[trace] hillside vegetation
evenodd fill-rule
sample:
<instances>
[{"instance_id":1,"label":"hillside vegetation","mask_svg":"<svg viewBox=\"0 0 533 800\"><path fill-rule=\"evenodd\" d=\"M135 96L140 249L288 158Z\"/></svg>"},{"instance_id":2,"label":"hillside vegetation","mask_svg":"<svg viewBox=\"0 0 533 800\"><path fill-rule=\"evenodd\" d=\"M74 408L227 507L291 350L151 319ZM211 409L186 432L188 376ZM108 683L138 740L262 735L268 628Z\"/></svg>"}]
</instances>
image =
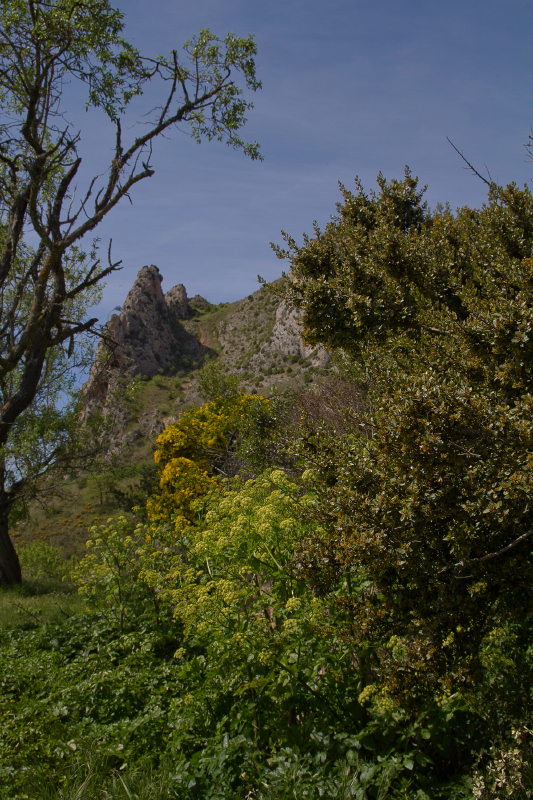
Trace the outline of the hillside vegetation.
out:
<instances>
[{"instance_id":1,"label":"hillside vegetation","mask_svg":"<svg viewBox=\"0 0 533 800\"><path fill-rule=\"evenodd\" d=\"M45 542L19 544L27 582L1 593L0 798L158 798L424 800L528 798L533 790L531 713L533 701L531 535L533 204L529 189L492 187L483 209L428 209L415 179L407 172L403 181L380 181L377 194L344 191L337 217L300 247L288 237L291 278L232 306L206 308L186 321L212 351L211 360L130 383L122 419L130 436L119 458L67 479L79 532L96 516L84 549L68 545L68 522L64 524L63 554ZM299 363L272 356L274 296L299 309L307 345L323 344L336 354L328 375ZM270 352L271 374L248 374Z\"/></svg>"},{"instance_id":2,"label":"hillside vegetation","mask_svg":"<svg viewBox=\"0 0 533 800\"><path fill-rule=\"evenodd\" d=\"M61 485L53 487L57 497L46 495L12 526L13 541L19 546L37 541L57 546L66 558L82 555L91 526L112 516L130 511L136 500L145 501L152 488L157 473L153 459L156 438L166 426L178 419L181 413L202 403L197 378L203 360L185 352L177 355L175 365L160 371L151 377L140 374L130 381L129 390L121 395L117 422L112 433L119 445L115 450L115 457L106 463L97 462L91 472L65 474ZM328 377L330 366L314 366L312 357L302 357L298 344L290 353L292 342L282 351L270 340L280 300L265 288L241 300L216 306L204 301L197 304L193 298L190 316L180 321L189 334L208 349L207 358L219 362L229 374L235 375L244 392L260 392L266 396L296 391Z\"/></svg>"}]
</instances>

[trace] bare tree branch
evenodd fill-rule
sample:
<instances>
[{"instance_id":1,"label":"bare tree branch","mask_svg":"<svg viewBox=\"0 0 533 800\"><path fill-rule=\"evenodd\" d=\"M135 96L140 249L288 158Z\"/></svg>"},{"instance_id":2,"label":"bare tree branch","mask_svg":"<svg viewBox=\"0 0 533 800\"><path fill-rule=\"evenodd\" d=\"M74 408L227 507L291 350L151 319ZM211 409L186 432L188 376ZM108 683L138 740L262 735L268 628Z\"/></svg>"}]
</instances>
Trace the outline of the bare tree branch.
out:
<instances>
[{"instance_id":1,"label":"bare tree branch","mask_svg":"<svg viewBox=\"0 0 533 800\"><path fill-rule=\"evenodd\" d=\"M533 530L531 530L522 535L510 544L496 552L480 557L472 559L463 559L460 561L439 571L438 575L442 574L451 570L484 562L500 556L507 552L528 538L533 534Z\"/></svg>"},{"instance_id":2,"label":"bare tree branch","mask_svg":"<svg viewBox=\"0 0 533 800\"><path fill-rule=\"evenodd\" d=\"M475 168L466 158L463 153L459 151L459 150L449 138L450 137L446 137L448 141L453 148L467 165L470 170L486 184L489 188L493 185L492 181L487 181L487 179L478 172Z\"/></svg>"}]
</instances>

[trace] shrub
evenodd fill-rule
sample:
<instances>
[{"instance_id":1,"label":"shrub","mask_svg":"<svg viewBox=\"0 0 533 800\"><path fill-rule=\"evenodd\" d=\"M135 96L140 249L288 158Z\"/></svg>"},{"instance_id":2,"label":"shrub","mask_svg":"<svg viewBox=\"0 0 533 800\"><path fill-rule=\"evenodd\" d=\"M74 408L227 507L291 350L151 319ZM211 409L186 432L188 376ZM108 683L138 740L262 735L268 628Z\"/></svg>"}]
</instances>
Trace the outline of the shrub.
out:
<instances>
[{"instance_id":1,"label":"shrub","mask_svg":"<svg viewBox=\"0 0 533 800\"><path fill-rule=\"evenodd\" d=\"M58 547L42 542L36 541L29 544L23 545L18 548L18 554L22 569L27 579L34 579L60 581L69 576L70 564L63 557Z\"/></svg>"}]
</instances>

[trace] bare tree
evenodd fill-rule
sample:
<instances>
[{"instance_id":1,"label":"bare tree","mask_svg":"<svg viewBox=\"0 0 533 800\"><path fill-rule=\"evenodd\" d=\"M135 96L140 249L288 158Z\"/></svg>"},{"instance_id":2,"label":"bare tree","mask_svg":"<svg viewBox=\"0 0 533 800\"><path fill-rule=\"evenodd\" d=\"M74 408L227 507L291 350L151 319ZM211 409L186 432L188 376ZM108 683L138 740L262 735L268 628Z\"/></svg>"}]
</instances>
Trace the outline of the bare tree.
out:
<instances>
[{"instance_id":1,"label":"bare tree","mask_svg":"<svg viewBox=\"0 0 533 800\"><path fill-rule=\"evenodd\" d=\"M20 436L29 411L40 397L41 407L51 408L57 399L57 391L47 394L47 386L58 388L58 377L84 337L97 334L96 319L88 319L86 313L103 279L119 266L108 252L108 265L102 266L94 250L85 254L81 242L138 183L154 174L151 159L153 141L175 125L187 125L193 138L223 141L254 159L261 158L257 144L247 144L238 136L250 105L233 77L240 72L245 87L254 91L260 86L255 74L253 37L242 39L230 34L221 41L205 29L183 47L183 64L175 50L167 57L145 58L122 37L123 15L105 0L0 0L2 19L0 34L0 437L0 586L21 581L20 565L9 536L9 512L31 476L14 467L9 442ZM63 116L62 91L66 81L79 80L87 87L87 105L102 108L115 132L115 148L104 179L95 176L78 202L74 194L81 162L78 150L81 133L74 132ZM158 80L164 95L143 126L141 135L126 143L120 121L131 99ZM45 459L54 462L52 445Z\"/></svg>"}]
</instances>

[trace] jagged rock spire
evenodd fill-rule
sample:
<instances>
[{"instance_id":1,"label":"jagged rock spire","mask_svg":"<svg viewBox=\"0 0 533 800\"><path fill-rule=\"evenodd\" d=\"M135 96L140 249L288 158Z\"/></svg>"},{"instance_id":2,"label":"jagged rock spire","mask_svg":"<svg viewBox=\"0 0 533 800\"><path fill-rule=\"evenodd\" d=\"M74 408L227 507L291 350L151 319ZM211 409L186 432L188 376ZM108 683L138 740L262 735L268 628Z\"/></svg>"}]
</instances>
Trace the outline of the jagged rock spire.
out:
<instances>
[{"instance_id":1,"label":"jagged rock spire","mask_svg":"<svg viewBox=\"0 0 533 800\"><path fill-rule=\"evenodd\" d=\"M94 403L105 400L111 383L121 374L130 376L141 375L150 377L176 364L184 349L200 351L201 345L185 333L179 320L189 314L189 304L185 287L180 283L164 295L161 287L162 277L156 265L143 267L139 272L120 313L112 315L104 329L104 337L99 346L98 356L91 369L89 379L82 387L86 408Z\"/></svg>"}]
</instances>

